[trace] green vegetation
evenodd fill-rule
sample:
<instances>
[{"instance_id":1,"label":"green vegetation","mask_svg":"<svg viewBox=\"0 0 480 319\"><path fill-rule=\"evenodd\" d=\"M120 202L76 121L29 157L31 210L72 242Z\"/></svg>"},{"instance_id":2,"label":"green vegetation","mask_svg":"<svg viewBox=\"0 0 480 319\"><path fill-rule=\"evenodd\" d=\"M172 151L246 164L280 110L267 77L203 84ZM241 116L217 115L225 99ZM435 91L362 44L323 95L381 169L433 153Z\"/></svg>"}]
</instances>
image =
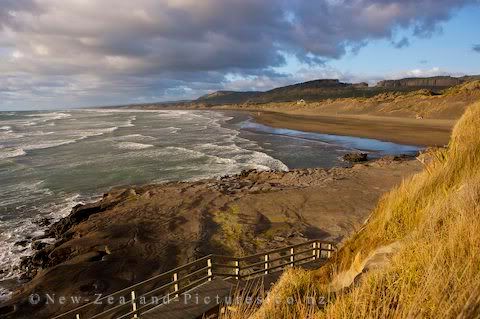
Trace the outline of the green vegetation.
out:
<instances>
[{"instance_id":1,"label":"green vegetation","mask_svg":"<svg viewBox=\"0 0 480 319\"><path fill-rule=\"evenodd\" d=\"M212 219L221 229L221 231L216 233L213 237L213 242L224 250L235 256L242 255L244 251L242 243L250 241L245 237L253 237L250 233L245 225L240 221L240 209L238 206L234 206L225 211L219 211L212 214Z\"/></svg>"}]
</instances>

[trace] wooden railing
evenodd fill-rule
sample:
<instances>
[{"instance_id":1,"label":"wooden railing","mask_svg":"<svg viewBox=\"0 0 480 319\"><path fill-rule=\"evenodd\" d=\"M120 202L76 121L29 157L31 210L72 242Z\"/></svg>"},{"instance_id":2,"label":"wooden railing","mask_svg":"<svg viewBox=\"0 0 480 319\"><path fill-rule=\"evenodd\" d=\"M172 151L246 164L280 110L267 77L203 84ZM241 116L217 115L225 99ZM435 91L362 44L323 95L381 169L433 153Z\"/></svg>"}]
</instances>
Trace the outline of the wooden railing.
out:
<instances>
[{"instance_id":1,"label":"wooden railing","mask_svg":"<svg viewBox=\"0 0 480 319\"><path fill-rule=\"evenodd\" d=\"M141 314L178 296L215 278L227 278L239 280L247 280L281 271L288 267L299 266L310 262L329 258L336 249L334 242L315 240L306 242L244 257L238 257L215 255L209 255L179 267L155 276L131 286L113 293L57 316L51 319L85 319L114 318L118 319L139 318Z\"/></svg>"}]
</instances>

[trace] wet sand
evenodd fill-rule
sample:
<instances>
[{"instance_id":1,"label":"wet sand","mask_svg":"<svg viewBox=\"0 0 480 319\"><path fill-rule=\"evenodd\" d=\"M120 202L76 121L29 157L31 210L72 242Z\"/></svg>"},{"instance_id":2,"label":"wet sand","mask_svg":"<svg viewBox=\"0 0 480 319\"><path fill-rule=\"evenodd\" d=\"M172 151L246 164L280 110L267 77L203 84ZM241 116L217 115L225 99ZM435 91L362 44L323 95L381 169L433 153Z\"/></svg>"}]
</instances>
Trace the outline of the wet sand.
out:
<instances>
[{"instance_id":1,"label":"wet sand","mask_svg":"<svg viewBox=\"0 0 480 319\"><path fill-rule=\"evenodd\" d=\"M425 146L442 146L448 143L451 131L456 121L457 120L433 119L423 119L419 120L410 118L388 117L368 115L327 115L305 114L292 114L280 112L272 112L258 111L260 112L250 112L257 122L266 125L277 128L284 128L303 131L319 133L352 136L370 138L402 144Z\"/></svg>"}]
</instances>

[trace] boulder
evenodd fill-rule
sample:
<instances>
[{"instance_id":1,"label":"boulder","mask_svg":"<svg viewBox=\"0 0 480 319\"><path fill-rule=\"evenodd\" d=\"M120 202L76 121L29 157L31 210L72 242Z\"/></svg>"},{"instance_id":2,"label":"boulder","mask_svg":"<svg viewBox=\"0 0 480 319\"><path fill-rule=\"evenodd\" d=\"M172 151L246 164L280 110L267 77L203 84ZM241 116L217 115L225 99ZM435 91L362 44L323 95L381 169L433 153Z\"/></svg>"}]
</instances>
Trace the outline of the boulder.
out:
<instances>
[{"instance_id":1,"label":"boulder","mask_svg":"<svg viewBox=\"0 0 480 319\"><path fill-rule=\"evenodd\" d=\"M368 154L366 153L348 153L343 156L343 158L344 160L350 162L355 163L368 161Z\"/></svg>"},{"instance_id":2,"label":"boulder","mask_svg":"<svg viewBox=\"0 0 480 319\"><path fill-rule=\"evenodd\" d=\"M28 245L29 241L27 240L21 240L16 242L15 241L14 246L18 246L25 247Z\"/></svg>"},{"instance_id":3,"label":"boulder","mask_svg":"<svg viewBox=\"0 0 480 319\"><path fill-rule=\"evenodd\" d=\"M31 244L31 248L34 250L40 250L44 248L48 245L47 243L39 241L35 241Z\"/></svg>"},{"instance_id":4,"label":"boulder","mask_svg":"<svg viewBox=\"0 0 480 319\"><path fill-rule=\"evenodd\" d=\"M38 226L42 227L46 227L51 225L51 223L52 223L50 218L48 218L44 217L34 221Z\"/></svg>"},{"instance_id":5,"label":"boulder","mask_svg":"<svg viewBox=\"0 0 480 319\"><path fill-rule=\"evenodd\" d=\"M51 225L49 229L46 232L44 238L52 237L58 239L67 236L67 231L74 226L88 219L91 215L103 212L114 207L115 205L131 196L136 196L135 190L131 189L127 189L118 196L113 196L107 195L100 201L83 205L79 204L73 207L71 213L57 222Z\"/></svg>"}]
</instances>

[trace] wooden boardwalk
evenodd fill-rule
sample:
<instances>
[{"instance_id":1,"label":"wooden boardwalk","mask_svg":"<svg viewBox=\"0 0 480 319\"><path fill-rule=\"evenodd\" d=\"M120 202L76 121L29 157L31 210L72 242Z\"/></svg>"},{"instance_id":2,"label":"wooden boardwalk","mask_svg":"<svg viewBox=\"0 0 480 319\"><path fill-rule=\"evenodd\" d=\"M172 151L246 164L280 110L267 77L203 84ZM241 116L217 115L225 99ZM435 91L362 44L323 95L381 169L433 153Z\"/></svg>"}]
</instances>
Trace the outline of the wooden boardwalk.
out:
<instances>
[{"instance_id":1,"label":"wooden boardwalk","mask_svg":"<svg viewBox=\"0 0 480 319\"><path fill-rule=\"evenodd\" d=\"M230 281L221 279L214 279L186 293L181 294L178 298L173 299L167 304L158 306L141 315L141 319L190 319L201 318L206 313L213 310L218 309L220 303L233 294L237 285Z\"/></svg>"},{"instance_id":2,"label":"wooden boardwalk","mask_svg":"<svg viewBox=\"0 0 480 319\"><path fill-rule=\"evenodd\" d=\"M242 257L226 256L211 254L147 279L103 297L99 301L115 300L123 298L126 302L105 305L101 303L91 302L70 310L51 319L62 319L109 318L124 319L128 318L167 319L193 319L218 315L219 304L231 304L234 296L244 297L261 291L268 291L281 275L284 270L293 267L299 267L313 269L320 267L336 250L334 243L317 239L264 252ZM167 302L159 305L160 300Z\"/></svg>"},{"instance_id":3,"label":"wooden boardwalk","mask_svg":"<svg viewBox=\"0 0 480 319\"><path fill-rule=\"evenodd\" d=\"M248 281L244 280L240 281L225 279L214 279L188 292L182 294L177 298L173 299L167 304L158 306L141 315L141 319L193 319L208 318L208 314L214 315L218 313L220 305L230 300L237 290L241 290L250 283L254 285L261 284L267 292L281 276L282 272L275 273L266 275L262 277ZM301 265L301 268L310 269L315 269L320 267L325 262L315 261Z\"/></svg>"}]
</instances>

